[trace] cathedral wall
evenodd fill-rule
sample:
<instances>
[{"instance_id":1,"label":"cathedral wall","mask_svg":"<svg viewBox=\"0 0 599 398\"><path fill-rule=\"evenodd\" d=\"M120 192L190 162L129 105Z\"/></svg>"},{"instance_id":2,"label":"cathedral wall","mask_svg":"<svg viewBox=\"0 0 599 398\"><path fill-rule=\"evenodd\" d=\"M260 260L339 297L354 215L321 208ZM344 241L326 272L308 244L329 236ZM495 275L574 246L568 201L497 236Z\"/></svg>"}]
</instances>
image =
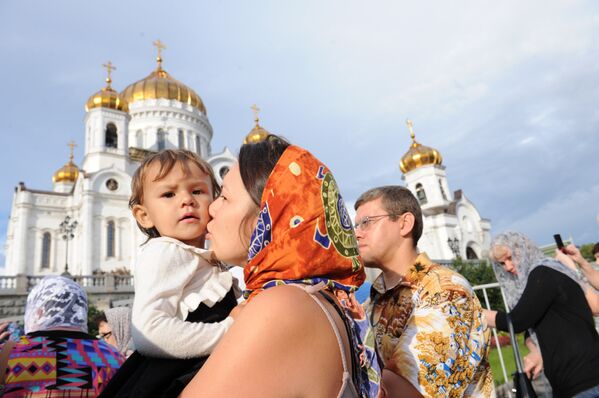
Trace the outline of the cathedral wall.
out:
<instances>
[{"instance_id":1,"label":"cathedral wall","mask_svg":"<svg viewBox=\"0 0 599 398\"><path fill-rule=\"evenodd\" d=\"M160 141L163 140L165 149L183 148L193 151L205 158L209 157L211 152L210 143L212 136L212 128L207 118L197 109L175 100L157 99L138 101L130 105L131 120L129 126L129 138L130 146L156 151L161 147Z\"/></svg>"}]
</instances>

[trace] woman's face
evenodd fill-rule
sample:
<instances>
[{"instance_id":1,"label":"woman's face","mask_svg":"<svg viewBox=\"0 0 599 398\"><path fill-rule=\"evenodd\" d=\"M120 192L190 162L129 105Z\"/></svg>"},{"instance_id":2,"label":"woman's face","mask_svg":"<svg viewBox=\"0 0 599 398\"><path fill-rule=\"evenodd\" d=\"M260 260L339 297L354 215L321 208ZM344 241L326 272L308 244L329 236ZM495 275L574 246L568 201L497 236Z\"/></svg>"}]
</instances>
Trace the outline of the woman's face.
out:
<instances>
[{"instance_id":1,"label":"woman's face","mask_svg":"<svg viewBox=\"0 0 599 398\"><path fill-rule=\"evenodd\" d=\"M497 254L496 259L497 262L502 265L502 266L505 271L514 275L517 275L517 270L512 258L512 254L510 249L505 247L501 247L500 250L494 250Z\"/></svg>"},{"instance_id":2,"label":"woman's face","mask_svg":"<svg viewBox=\"0 0 599 398\"><path fill-rule=\"evenodd\" d=\"M221 194L209 207L209 213L212 219L207 226L208 233L205 238L210 241L210 249L214 251L217 258L225 263L242 266L246 265L250 236L257 221L258 210L244 186L241 177L238 164L235 164L226 175L223 180L223 188ZM246 217L250 214L254 214L246 223Z\"/></svg>"},{"instance_id":3,"label":"woman's face","mask_svg":"<svg viewBox=\"0 0 599 398\"><path fill-rule=\"evenodd\" d=\"M102 339L114 347L117 347L117 344L116 339L113 334L110 326L107 322L101 321L98 328L99 335L98 337Z\"/></svg>"}]
</instances>

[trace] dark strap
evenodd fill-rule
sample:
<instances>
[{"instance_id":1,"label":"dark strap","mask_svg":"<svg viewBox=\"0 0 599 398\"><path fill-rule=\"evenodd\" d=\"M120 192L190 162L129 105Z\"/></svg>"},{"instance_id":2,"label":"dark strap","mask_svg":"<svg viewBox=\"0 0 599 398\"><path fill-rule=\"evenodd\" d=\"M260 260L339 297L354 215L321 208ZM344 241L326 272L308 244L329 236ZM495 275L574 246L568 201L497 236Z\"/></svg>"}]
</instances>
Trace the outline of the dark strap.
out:
<instances>
[{"instance_id":1,"label":"dark strap","mask_svg":"<svg viewBox=\"0 0 599 398\"><path fill-rule=\"evenodd\" d=\"M12 350L15 346L16 342L11 340L7 340L0 351L0 384L3 388L6 382L6 376L8 365L9 358Z\"/></svg>"},{"instance_id":2,"label":"dark strap","mask_svg":"<svg viewBox=\"0 0 599 398\"><path fill-rule=\"evenodd\" d=\"M323 291L318 291L321 295L327 302L331 304L343 322L345 326L348 338L352 370L352 379L356 388L358 388L360 384L359 353L356 352L353 342L354 342L354 335L355 331L346 316L343 309L338 305L335 299L334 299Z\"/></svg>"}]
</instances>

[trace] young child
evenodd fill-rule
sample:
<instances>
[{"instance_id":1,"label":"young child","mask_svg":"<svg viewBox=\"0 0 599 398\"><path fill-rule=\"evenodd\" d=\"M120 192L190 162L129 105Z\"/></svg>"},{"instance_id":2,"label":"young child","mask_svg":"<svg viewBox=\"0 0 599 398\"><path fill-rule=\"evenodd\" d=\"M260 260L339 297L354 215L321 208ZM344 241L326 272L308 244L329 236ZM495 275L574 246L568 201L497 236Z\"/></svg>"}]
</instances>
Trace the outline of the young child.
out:
<instances>
[{"instance_id":1,"label":"young child","mask_svg":"<svg viewBox=\"0 0 599 398\"><path fill-rule=\"evenodd\" d=\"M184 150L164 150L147 158L137 170L132 178L132 192L129 205L140 229L149 238L141 247L134 265L135 295L132 313L132 326L131 331L136 352L128 359L102 396L141 397L176 396L201 366L233 321L229 311L237 304L233 277L230 273L211 262L209 253L203 249L206 226L209 220L208 207L220 191L210 166L192 152Z\"/></svg>"}]
</instances>

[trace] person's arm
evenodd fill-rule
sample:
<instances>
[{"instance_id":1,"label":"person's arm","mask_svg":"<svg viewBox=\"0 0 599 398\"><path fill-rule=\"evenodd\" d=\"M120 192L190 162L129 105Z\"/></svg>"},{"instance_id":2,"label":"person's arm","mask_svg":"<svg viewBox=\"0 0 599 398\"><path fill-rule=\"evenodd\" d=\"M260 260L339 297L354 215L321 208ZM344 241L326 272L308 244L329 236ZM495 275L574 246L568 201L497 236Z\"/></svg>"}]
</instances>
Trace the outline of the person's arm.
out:
<instances>
[{"instance_id":1,"label":"person's arm","mask_svg":"<svg viewBox=\"0 0 599 398\"><path fill-rule=\"evenodd\" d=\"M342 368L338 344L331 326L324 313L307 293L293 286L278 286L263 291L249 302L199 372L183 391L180 397L261 397L265 398L287 396L336 396L341 386Z\"/></svg>"},{"instance_id":2,"label":"person's arm","mask_svg":"<svg viewBox=\"0 0 599 398\"><path fill-rule=\"evenodd\" d=\"M593 288L599 290L599 271L593 268L591 264L584 258L577 247L573 244L569 244L569 245L565 247L565 251L569 258L578 264L582 272L585 276Z\"/></svg>"},{"instance_id":3,"label":"person's arm","mask_svg":"<svg viewBox=\"0 0 599 398\"><path fill-rule=\"evenodd\" d=\"M539 266L532 270L529 274L525 288L518 302L510 313L511 320L515 333L519 333L535 326L542 318L555 299L557 292L555 280L551 276L551 272L558 272L544 266ZM508 330L506 313L497 310L494 322L497 329L504 331Z\"/></svg>"},{"instance_id":4,"label":"person's arm","mask_svg":"<svg viewBox=\"0 0 599 398\"><path fill-rule=\"evenodd\" d=\"M232 317L227 317L224 321L215 323L196 323L183 321L177 316L184 287L195 277L199 267L212 267L199 256L172 243L161 241L148 243L137 260L135 272L135 295L132 313L132 335L136 349L145 355L155 357L185 358L198 357L210 354L220 339L233 322Z\"/></svg>"},{"instance_id":5,"label":"person's arm","mask_svg":"<svg viewBox=\"0 0 599 398\"><path fill-rule=\"evenodd\" d=\"M381 391L380 398L423 398L422 394L408 381L403 377L395 373L388 369L383 369L383 372L381 384Z\"/></svg>"}]
</instances>

